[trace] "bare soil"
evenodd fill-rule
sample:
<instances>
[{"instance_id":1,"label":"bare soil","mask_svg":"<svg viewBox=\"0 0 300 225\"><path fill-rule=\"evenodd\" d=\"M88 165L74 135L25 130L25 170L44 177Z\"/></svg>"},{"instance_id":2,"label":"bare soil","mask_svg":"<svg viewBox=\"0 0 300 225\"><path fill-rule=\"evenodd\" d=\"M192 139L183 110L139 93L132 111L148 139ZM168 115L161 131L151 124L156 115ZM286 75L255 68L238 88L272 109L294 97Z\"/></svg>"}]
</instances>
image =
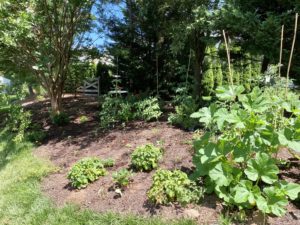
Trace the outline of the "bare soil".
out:
<instances>
[{"instance_id":1,"label":"bare soil","mask_svg":"<svg viewBox=\"0 0 300 225\"><path fill-rule=\"evenodd\" d=\"M166 169L179 169L189 174L193 169L192 158L192 146L189 142L192 138L192 132L187 132L173 127L162 121L148 123L136 122L129 123L125 128L118 128L105 132L99 129L99 106L96 99L84 97L75 98L70 96L64 99L65 110L71 117L71 123L63 128L51 125L48 114L49 101L33 102L25 107L33 112L33 120L41 124L48 134L47 139L34 151L37 156L48 159L58 167L58 171L46 177L42 182L42 191L48 196L59 206L69 203L77 204L84 208L88 208L98 212L112 212L145 216L151 216L156 215L166 218L192 217L201 224L217 224L222 208L221 204L215 195L206 196L198 206L193 204L183 207L178 205L156 206L148 202L146 194L151 185L154 171L148 173L138 172L134 174L133 181L121 196L115 193L111 174L122 168L130 168L130 154L137 146L149 143L163 143L164 153L163 159L160 163L160 167ZM113 158L117 164L108 170L109 174L81 190L72 190L67 178L67 174L73 164L81 158L95 156L103 159ZM300 202L289 203L287 215L281 218L269 218L268 223L274 225L284 224L289 225L300 224ZM300 169L299 162L291 158L291 163L288 168L283 168L280 175L284 179L299 183L300 179L299 173ZM262 217L255 213L250 216L249 224L262 224ZM87 116L90 120L80 124L79 119L81 115ZM279 156L286 159L291 157L286 151L282 151Z\"/></svg>"}]
</instances>

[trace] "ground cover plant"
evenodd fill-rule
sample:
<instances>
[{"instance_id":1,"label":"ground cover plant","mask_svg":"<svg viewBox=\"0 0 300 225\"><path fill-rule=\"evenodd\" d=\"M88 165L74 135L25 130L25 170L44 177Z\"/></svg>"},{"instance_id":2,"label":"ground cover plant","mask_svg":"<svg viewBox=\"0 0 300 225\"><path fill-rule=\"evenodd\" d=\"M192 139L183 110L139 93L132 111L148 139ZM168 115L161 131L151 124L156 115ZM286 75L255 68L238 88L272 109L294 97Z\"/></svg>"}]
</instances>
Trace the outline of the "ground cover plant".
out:
<instances>
[{"instance_id":1,"label":"ground cover plant","mask_svg":"<svg viewBox=\"0 0 300 225\"><path fill-rule=\"evenodd\" d=\"M156 172L153 177L153 183L150 189L147 194L149 200L157 204L166 204L173 203L177 202L183 205L193 202L197 204L202 197L202 189L196 185L196 183L188 178L187 174L179 170L172 171L159 169Z\"/></svg>"},{"instance_id":2,"label":"ground cover plant","mask_svg":"<svg viewBox=\"0 0 300 225\"><path fill-rule=\"evenodd\" d=\"M157 147L152 144L148 144L143 146L138 146L131 155L131 163L134 168L141 171L149 171L158 167L159 160L163 157L163 152L161 148Z\"/></svg>"},{"instance_id":3,"label":"ground cover plant","mask_svg":"<svg viewBox=\"0 0 300 225\"><path fill-rule=\"evenodd\" d=\"M291 93L280 92L271 88L263 89L256 87L248 94L244 94L244 86L227 86L218 88L216 92L217 102L213 103L208 107L201 108L198 112L192 114L192 118L198 118L208 131L202 137L194 142L195 154L193 160L196 170L192 176L196 179L203 176L208 193L215 192L220 199L228 206L234 206L241 210L251 209L255 207L265 214L272 214L278 216L284 216L289 200L297 199L300 192L300 185L295 183L289 183L278 178L279 170L276 157L280 148L285 147L299 152L299 138L298 134L299 114L299 97ZM288 117L283 115L289 113Z\"/></svg>"},{"instance_id":4,"label":"ground cover plant","mask_svg":"<svg viewBox=\"0 0 300 225\"><path fill-rule=\"evenodd\" d=\"M100 177L106 175L107 172L106 172L105 168L107 164L102 162L100 159L94 157L90 157L88 158L84 158L79 161L74 165L72 167L69 173L68 174L68 179L70 180L72 187L79 189L84 188L90 183L95 181L96 180ZM111 165L110 163L109 161L109 165Z\"/></svg>"},{"instance_id":5,"label":"ground cover plant","mask_svg":"<svg viewBox=\"0 0 300 225\"><path fill-rule=\"evenodd\" d=\"M121 187L125 187L129 185L132 179L133 173L130 171L124 168L120 170L114 173L113 173L112 177L114 181L115 181L117 185Z\"/></svg>"}]
</instances>

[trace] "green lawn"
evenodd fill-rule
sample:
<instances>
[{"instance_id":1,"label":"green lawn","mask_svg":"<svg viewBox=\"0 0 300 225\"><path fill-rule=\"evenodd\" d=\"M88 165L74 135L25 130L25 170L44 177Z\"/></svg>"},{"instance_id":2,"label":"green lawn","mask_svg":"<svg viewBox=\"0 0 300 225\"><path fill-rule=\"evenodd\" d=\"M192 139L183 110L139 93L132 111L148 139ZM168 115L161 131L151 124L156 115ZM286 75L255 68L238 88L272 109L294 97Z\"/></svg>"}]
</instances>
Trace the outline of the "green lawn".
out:
<instances>
[{"instance_id":1,"label":"green lawn","mask_svg":"<svg viewBox=\"0 0 300 225\"><path fill-rule=\"evenodd\" d=\"M121 224L134 225L143 225L150 224L161 225L165 224L172 225L190 225L195 223L189 220L173 221L163 221L158 218L145 219L132 216L124 216L108 213L104 214L100 214L87 210L80 210L78 206L68 205L62 208L55 207L53 203L41 193L40 186L40 179L55 169L50 162L45 161L33 156L32 151L33 146L28 143L15 144L9 141L9 137L0 133L0 224L31 225L40 225L45 224L50 225L54 224L61 225L75 225L79 224L90 225L94 224L109 225L117 225Z\"/></svg>"}]
</instances>

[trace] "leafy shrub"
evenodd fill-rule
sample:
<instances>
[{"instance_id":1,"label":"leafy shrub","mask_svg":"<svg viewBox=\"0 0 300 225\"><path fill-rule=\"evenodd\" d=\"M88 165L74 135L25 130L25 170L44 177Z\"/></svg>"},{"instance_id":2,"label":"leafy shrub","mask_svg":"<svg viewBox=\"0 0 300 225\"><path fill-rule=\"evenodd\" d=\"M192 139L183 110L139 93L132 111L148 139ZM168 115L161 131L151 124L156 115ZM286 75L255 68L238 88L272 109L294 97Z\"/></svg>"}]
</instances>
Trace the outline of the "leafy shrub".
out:
<instances>
[{"instance_id":1,"label":"leafy shrub","mask_svg":"<svg viewBox=\"0 0 300 225\"><path fill-rule=\"evenodd\" d=\"M115 161L112 159L104 159L106 160L101 160L102 163L104 167L113 167L115 165Z\"/></svg>"},{"instance_id":2,"label":"leafy shrub","mask_svg":"<svg viewBox=\"0 0 300 225\"><path fill-rule=\"evenodd\" d=\"M89 158L84 158L79 161L73 165L69 173L68 174L68 179L70 180L72 187L79 189L84 188L90 183L96 181L100 176L104 176L106 173L105 167L100 159L93 157L87 157Z\"/></svg>"},{"instance_id":3,"label":"leafy shrub","mask_svg":"<svg viewBox=\"0 0 300 225\"><path fill-rule=\"evenodd\" d=\"M153 183L150 189L147 193L149 200L157 204L166 204L174 202L177 202L184 205L190 203L199 201L203 194L201 188L197 187L196 183L192 181L188 178L187 174L179 170L170 171L168 170L164 170L160 169L154 174L153 179Z\"/></svg>"},{"instance_id":4,"label":"leafy shrub","mask_svg":"<svg viewBox=\"0 0 300 225\"><path fill-rule=\"evenodd\" d=\"M62 112L58 114L56 114L51 116L52 123L58 126L62 126L66 125L70 122L70 118L69 117L66 113Z\"/></svg>"},{"instance_id":5,"label":"leafy shrub","mask_svg":"<svg viewBox=\"0 0 300 225\"><path fill-rule=\"evenodd\" d=\"M126 100L119 97L113 97L107 96L104 100L101 111L100 112L100 125L103 129L104 128L114 127L116 123L126 122L130 121L134 116L134 113L132 112L132 108L131 106Z\"/></svg>"},{"instance_id":6,"label":"leafy shrub","mask_svg":"<svg viewBox=\"0 0 300 225\"><path fill-rule=\"evenodd\" d=\"M23 141L25 137L25 133L30 124L30 116L31 116L30 112L24 110L20 103L20 101L24 99L26 91L25 90L26 86L25 85L11 89L7 89L0 85L0 116L5 119L0 121L0 126L9 133L13 134L13 140L19 143Z\"/></svg>"},{"instance_id":7,"label":"leafy shrub","mask_svg":"<svg viewBox=\"0 0 300 225\"><path fill-rule=\"evenodd\" d=\"M175 107L175 113L171 113L168 118L168 122L172 123L171 124L179 126L185 129L194 129L199 123L197 119L193 118L190 117L191 114L195 112L198 108L198 104L196 102L192 97L193 96L187 96L180 98L183 100L176 106Z\"/></svg>"},{"instance_id":8,"label":"leafy shrub","mask_svg":"<svg viewBox=\"0 0 300 225\"><path fill-rule=\"evenodd\" d=\"M107 96L104 100L101 108L100 115L100 127L105 128L113 127L118 124L122 123L126 123L133 120L140 119L147 121L158 118L161 114L157 98L151 98L138 101L135 97L129 96L125 98L117 97L113 97Z\"/></svg>"},{"instance_id":9,"label":"leafy shrub","mask_svg":"<svg viewBox=\"0 0 300 225\"><path fill-rule=\"evenodd\" d=\"M40 143L45 139L47 135L46 134L42 129L41 125L35 123L30 125L28 131L25 133L27 133L26 137L30 142L39 144Z\"/></svg>"},{"instance_id":10,"label":"leafy shrub","mask_svg":"<svg viewBox=\"0 0 300 225\"><path fill-rule=\"evenodd\" d=\"M157 119L160 117L162 113L159 106L158 99L153 97L151 97L140 101L136 103L137 115L137 117L143 120L148 121L155 119Z\"/></svg>"},{"instance_id":11,"label":"leafy shrub","mask_svg":"<svg viewBox=\"0 0 300 225\"><path fill-rule=\"evenodd\" d=\"M120 170L116 172L112 175L113 179L119 186L123 187L128 186L131 180L132 175L133 175L131 171L128 170L123 168L123 169Z\"/></svg>"},{"instance_id":12,"label":"leafy shrub","mask_svg":"<svg viewBox=\"0 0 300 225\"><path fill-rule=\"evenodd\" d=\"M197 166L192 178L196 179L203 177L207 188L207 192L214 192L228 205L237 207L240 209L249 209L256 207L262 212L268 214L273 214L277 216L283 216L288 203L288 199L295 200L300 192L300 185L279 180L278 176L279 170L276 164L277 160L273 157L283 145L298 152L300 148L299 140L300 140L299 130L300 126L299 113L300 103L299 98L290 93L281 95L280 90L254 88L249 94L243 94L244 90L244 86L232 86L228 87L221 87L216 90L218 102L213 103L208 107L204 107L191 116L197 118L205 126L208 131L199 139L194 142L195 154L193 158L193 163ZM285 111L291 114L289 117L283 117Z\"/></svg>"},{"instance_id":13,"label":"leafy shrub","mask_svg":"<svg viewBox=\"0 0 300 225\"><path fill-rule=\"evenodd\" d=\"M33 143L41 143L46 137L46 133L40 130L32 130L34 131L30 131L27 135L28 140Z\"/></svg>"},{"instance_id":14,"label":"leafy shrub","mask_svg":"<svg viewBox=\"0 0 300 225\"><path fill-rule=\"evenodd\" d=\"M148 144L146 145L137 147L133 153L131 155L131 162L134 167L138 170L149 171L158 167L158 163L159 161L162 157L162 149L159 148L154 146L153 144Z\"/></svg>"}]
</instances>

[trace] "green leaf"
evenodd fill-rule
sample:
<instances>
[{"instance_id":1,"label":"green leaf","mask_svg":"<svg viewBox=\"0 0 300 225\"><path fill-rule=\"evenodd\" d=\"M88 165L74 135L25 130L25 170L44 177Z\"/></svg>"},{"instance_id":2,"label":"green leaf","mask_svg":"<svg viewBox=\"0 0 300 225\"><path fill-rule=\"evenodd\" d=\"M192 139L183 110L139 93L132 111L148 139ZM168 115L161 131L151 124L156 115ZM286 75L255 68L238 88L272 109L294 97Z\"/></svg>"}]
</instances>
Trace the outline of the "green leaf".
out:
<instances>
[{"instance_id":1,"label":"green leaf","mask_svg":"<svg viewBox=\"0 0 300 225\"><path fill-rule=\"evenodd\" d=\"M245 88L242 86L238 86L232 85L234 86L222 86L217 88L216 91L216 95L220 100L225 101L236 101L234 100L238 97L237 96L244 92Z\"/></svg>"},{"instance_id":2,"label":"green leaf","mask_svg":"<svg viewBox=\"0 0 300 225\"><path fill-rule=\"evenodd\" d=\"M210 170L208 174L211 179L212 180L219 186L229 186L233 178L232 179L232 174L229 172L233 169L229 167L231 166L229 165L221 162L217 164L216 163L215 167Z\"/></svg>"},{"instance_id":3,"label":"green leaf","mask_svg":"<svg viewBox=\"0 0 300 225\"><path fill-rule=\"evenodd\" d=\"M278 187L285 192L286 195L292 200L296 200L298 198L300 191L300 185L295 183L289 183L285 181L281 181L278 183Z\"/></svg>"},{"instance_id":4,"label":"green leaf","mask_svg":"<svg viewBox=\"0 0 300 225\"><path fill-rule=\"evenodd\" d=\"M277 175L279 172L279 170L275 163L275 161L269 157L269 155L265 153L257 153L256 158L249 161L247 165L248 167L246 168L245 173L250 180L255 181L262 179L265 183L270 184L275 183L278 179Z\"/></svg>"},{"instance_id":5,"label":"green leaf","mask_svg":"<svg viewBox=\"0 0 300 225\"><path fill-rule=\"evenodd\" d=\"M282 194L282 190L279 189L275 187L267 187L269 188L264 188L264 190L263 191L266 196L268 209L267 208L266 213L271 213L277 216L282 216L285 214L286 210L286 206L288 205L288 201L285 196L286 195Z\"/></svg>"}]
</instances>

